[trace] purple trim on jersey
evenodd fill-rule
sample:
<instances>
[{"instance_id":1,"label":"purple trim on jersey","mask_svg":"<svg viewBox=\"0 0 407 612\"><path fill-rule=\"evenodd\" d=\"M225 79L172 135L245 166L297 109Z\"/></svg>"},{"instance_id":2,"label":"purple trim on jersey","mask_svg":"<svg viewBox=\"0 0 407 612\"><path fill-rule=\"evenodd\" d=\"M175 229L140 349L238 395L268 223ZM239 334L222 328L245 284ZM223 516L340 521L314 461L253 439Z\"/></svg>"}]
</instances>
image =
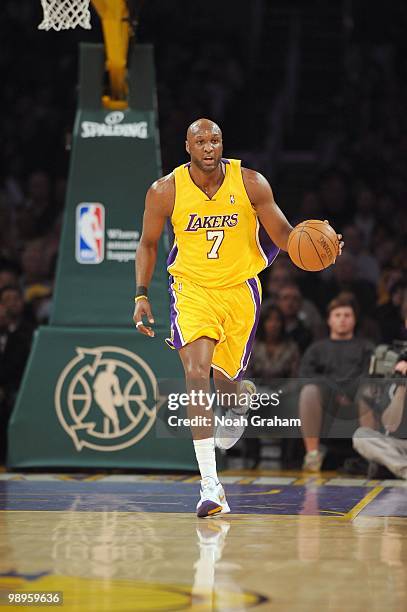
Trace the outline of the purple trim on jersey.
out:
<instances>
[{"instance_id":1,"label":"purple trim on jersey","mask_svg":"<svg viewBox=\"0 0 407 612\"><path fill-rule=\"evenodd\" d=\"M178 249L177 244L174 244L168 256L167 261L167 268L172 265L175 261L176 257L178 253Z\"/></svg>"},{"instance_id":2,"label":"purple trim on jersey","mask_svg":"<svg viewBox=\"0 0 407 612\"><path fill-rule=\"evenodd\" d=\"M170 319L172 340L172 344L174 348L179 349L183 346L180 334L178 330L177 323L177 313L175 307L175 294L170 285L174 282L173 276L169 276L169 289L168 289L170 296Z\"/></svg>"},{"instance_id":3,"label":"purple trim on jersey","mask_svg":"<svg viewBox=\"0 0 407 612\"><path fill-rule=\"evenodd\" d=\"M259 220L259 233L258 231L259 243L262 250L266 256L268 261L268 267L272 263L278 254L280 250L274 243L271 239L263 226Z\"/></svg>"},{"instance_id":4,"label":"purple trim on jersey","mask_svg":"<svg viewBox=\"0 0 407 612\"><path fill-rule=\"evenodd\" d=\"M249 338L245 346L243 358L243 363L237 374L234 378L234 380L241 380L247 367L250 356L252 349L257 328L259 320L261 304L261 299L257 283L256 278L250 278L246 282L250 287L252 291L251 293L254 297L255 305L255 320L250 333Z\"/></svg>"},{"instance_id":5,"label":"purple trim on jersey","mask_svg":"<svg viewBox=\"0 0 407 612\"><path fill-rule=\"evenodd\" d=\"M230 161L229 160L225 158L221 158L221 161L226 164L230 164ZM188 162L184 164L184 168L189 167L191 164L191 162Z\"/></svg>"}]
</instances>

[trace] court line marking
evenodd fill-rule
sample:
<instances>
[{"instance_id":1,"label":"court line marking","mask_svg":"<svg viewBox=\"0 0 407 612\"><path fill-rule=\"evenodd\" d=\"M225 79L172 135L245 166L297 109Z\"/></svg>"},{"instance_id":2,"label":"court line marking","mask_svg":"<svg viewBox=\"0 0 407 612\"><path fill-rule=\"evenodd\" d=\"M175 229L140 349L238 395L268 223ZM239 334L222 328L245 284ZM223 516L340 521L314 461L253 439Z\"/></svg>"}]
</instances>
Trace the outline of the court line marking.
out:
<instances>
[{"instance_id":1,"label":"court line marking","mask_svg":"<svg viewBox=\"0 0 407 612\"><path fill-rule=\"evenodd\" d=\"M325 522L330 521L344 521L345 517L334 514L304 515L294 514L280 514L274 513L270 514L258 513L249 513L245 512L237 514L216 515L210 519L214 521L218 520L225 521L232 523L247 523L252 524L256 521L270 521L272 522L277 520L282 521L292 520L293 522L298 520L310 522L314 522L321 519ZM153 513L140 511L107 511L122 515L128 515L132 517L139 515L143 516L154 514L160 514L160 519L163 515L165 516L181 518L189 518L194 521L200 521L203 519L197 519L195 512L160 513L158 512ZM48 514L62 513L77 516L87 514L91 515L100 514L100 512L94 511L56 510L55 511L39 510L0 510L0 516L4 513L31 513L50 513ZM388 517L368 517L371 518L379 518L384 519Z\"/></svg>"},{"instance_id":2,"label":"court line marking","mask_svg":"<svg viewBox=\"0 0 407 612\"><path fill-rule=\"evenodd\" d=\"M294 486L304 486L312 484L314 485L323 486L326 484L326 479L319 474L304 474L296 479L292 484Z\"/></svg>"},{"instance_id":3,"label":"court line marking","mask_svg":"<svg viewBox=\"0 0 407 612\"><path fill-rule=\"evenodd\" d=\"M304 474L291 470L284 471L278 470L256 470L256 474L250 473L250 470L224 470L220 474L226 484L250 484L257 485L270 484L279 486L284 484L298 486L313 484L321 486L336 486L351 487L355 486L368 488L372 488L378 485L389 488L407 488L407 482L398 480L371 480L359 478L340 478L334 471L321 474ZM146 484L150 482L171 483L197 483L201 476L172 474L148 475L143 474L131 475L112 475L98 474L79 476L68 474L30 474L5 472L0 465L0 481L23 482L70 482L77 483L98 482L105 483L122 482Z\"/></svg>"},{"instance_id":4,"label":"court line marking","mask_svg":"<svg viewBox=\"0 0 407 612\"><path fill-rule=\"evenodd\" d=\"M255 496L270 495L274 494L281 493L281 489L273 489L266 491L262 492L244 493L245 494L239 493L228 493L228 497L237 496L241 496L248 497Z\"/></svg>"},{"instance_id":5,"label":"court line marking","mask_svg":"<svg viewBox=\"0 0 407 612\"><path fill-rule=\"evenodd\" d=\"M370 491L350 510L343 516L343 520L352 521L357 517L360 512L384 490L384 487L380 486L376 486L375 488Z\"/></svg>"},{"instance_id":6,"label":"court line marking","mask_svg":"<svg viewBox=\"0 0 407 612\"><path fill-rule=\"evenodd\" d=\"M377 486L371 490L350 510L341 516L336 517L346 521L353 521L365 507L383 491L385 487L381 486ZM1 509L0 513L7 512L74 512L76 511L66 509L62 510L49 510L45 509L39 510L7 510ZM255 495L270 495L281 491L274 489L268 491L245 494L250 496ZM107 510L111 512L127 512L124 510ZM281 515L270 513L270 516L280 516L282 517L290 515ZM96 510L90 510L88 511L79 511L82 512L101 512ZM134 515L134 511L126 511ZM155 498L156 494L149 494ZM315 515L316 516L324 516L323 514ZM129 503L141 503L135 501ZM333 511L321 511L324 512L335 512ZM182 498L185 495L181 494ZM32 499L27 500L32 502ZM238 495L232 493L231 495ZM299 516L298 514L292 516ZM162 494L157 494L161 496Z\"/></svg>"}]
</instances>

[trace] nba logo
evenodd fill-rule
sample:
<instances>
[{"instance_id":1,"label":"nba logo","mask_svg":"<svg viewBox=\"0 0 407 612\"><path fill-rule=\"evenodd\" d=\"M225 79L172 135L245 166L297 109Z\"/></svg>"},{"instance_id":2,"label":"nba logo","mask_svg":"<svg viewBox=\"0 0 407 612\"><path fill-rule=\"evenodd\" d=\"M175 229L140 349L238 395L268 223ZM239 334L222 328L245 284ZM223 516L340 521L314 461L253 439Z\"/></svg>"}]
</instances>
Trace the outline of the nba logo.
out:
<instances>
[{"instance_id":1,"label":"nba logo","mask_svg":"<svg viewBox=\"0 0 407 612\"><path fill-rule=\"evenodd\" d=\"M77 206L76 213L76 260L82 264L98 264L102 262L104 258L105 220L105 216L104 205L97 203L82 203Z\"/></svg>"},{"instance_id":2,"label":"nba logo","mask_svg":"<svg viewBox=\"0 0 407 612\"><path fill-rule=\"evenodd\" d=\"M235 196L232 194L230 194L230 203L233 204L235 203Z\"/></svg>"}]
</instances>

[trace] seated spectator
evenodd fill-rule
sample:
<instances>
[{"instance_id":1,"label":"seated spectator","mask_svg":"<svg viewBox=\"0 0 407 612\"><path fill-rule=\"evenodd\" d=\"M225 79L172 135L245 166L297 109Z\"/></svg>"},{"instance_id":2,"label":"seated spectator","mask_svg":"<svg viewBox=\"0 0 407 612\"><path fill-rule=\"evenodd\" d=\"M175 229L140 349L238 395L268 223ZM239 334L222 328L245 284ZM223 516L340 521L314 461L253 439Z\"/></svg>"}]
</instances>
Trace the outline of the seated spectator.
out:
<instances>
[{"instance_id":1,"label":"seated spectator","mask_svg":"<svg viewBox=\"0 0 407 612\"><path fill-rule=\"evenodd\" d=\"M273 264L273 265L265 270L265 273L262 278L263 284L264 297L276 300L278 297L279 292L283 286L293 281L293 275L289 260L279 257Z\"/></svg>"},{"instance_id":2,"label":"seated spectator","mask_svg":"<svg viewBox=\"0 0 407 612\"><path fill-rule=\"evenodd\" d=\"M334 169L329 169L320 177L319 194L322 210L322 218L334 223L339 232L343 227L348 219L347 204L348 196L345 178L342 173Z\"/></svg>"},{"instance_id":3,"label":"seated spectator","mask_svg":"<svg viewBox=\"0 0 407 612\"><path fill-rule=\"evenodd\" d=\"M298 212L298 216L294 217L292 220L293 227L294 226L306 219L320 219L322 215L320 205L318 194L314 191L306 191L303 195Z\"/></svg>"},{"instance_id":4,"label":"seated spectator","mask_svg":"<svg viewBox=\"0 0 407 612\"><path fill-rule=\"evenodd\" d=\"M403 297L401 305L401 312L402 324L398 334L396 335L396 339L400 340L407 341L407 289L405 288L403 292Z\"/></svg>"},{"instance_id":5,"label":"seated spectator","mask_svg":"<svg viewBox=\"0 0 407 612\"><path fill-rule=\"evenodd\" d=\"M406 388L407 376L407 355L402 355L394 369L394 374L399 376L388 385L384 395L385 402L380 420L382 431L378 431L370 427L361 427L357 429L353 437L353 445L356 451L368 461L373 462L386 468L397 477L407 480L407 433L407 416L406 412L407 402Z\"/></svg>"},{"instance_id":6,"label":"seated spectator","mask_svg":"<svg viewBox=\"0 0 407 612\"><path fill-rule=\"evenodd\" d=\"M333 268L333 276L331 280L325 281L321 286L319 294L319 303L322 310L326 309L327 305L334 297L343 292L348 292L353 294L364 316L371 314L376 304L376 289L374 285L368 281L357 278L357 261L351 254L345 251L337 260Z\"/></svg>"},{"instance_id":7,"label":"seated spectator","mask_svg":"<svg viewBox=\"0 0 407 612\"><path fill-rule=\"evenodd\" d=\"M397 245L396 252L394 257L393 262L396 267L401 270L404 278L407 278L407 247L405 243L407 235L407 228L406 226L406 231L403 233L400 232L400 239ZM404 222L407 227L407 221ZM407 217L407 213L405 216Z\"/></svg>"},{"instance_id":8,"label":"seated spectator","mask_svg":"<svg viewBox=\"0 0 407 612\"><path fill-rule=\"evenodd\" d=\"M22 279L24 290L28 291L31 286L41 284L39 285L51 286L50 271L50 254L44 245L42 240L34 240L27 243L21 256L22 274L23 278Z\"/></svg>"},{"instance_id":9,"label":"seated spectator","mask_svg":"<svg viewBox=\"0 0 407 612\"><path fill-rule=\"evenodd\" d=\"M295 283L284 285L278 294L277 303L284 316L286 335L296 343L302 355L313 339L312 332L304 324L301 317L302 295L299 288Z\"/></svg>"},{"instance_id":10,"label":"seated spectator","mask_svg":"<svg viewBox=\"0 0 407 612\"><path fill-rule=\"evenodd\" d=\"M16 269L12 266L8 264L3 264L5 265L0 266L0 290L7 286L12 285L10 286L18 285L19 279Z\"/></svg>"},{"instance_id":11,"label":"seated spectator","mask_svg":"<svg viewBox=\"0 0 407 612\"><path fill-rule=\"evenodd\" d=\"M379 306L376 310L375 317L378 323L380 329L381 341L385 343L391 343L395 338L399 338L401 330L403 326L403 322L401 310L402 306L404 292L407 287L405 283L401 282L397 282L389 289L390 297L389 301Z\"/></svg>"},{"instance_id":12,"label":"seated spectator","mask_svg":"<svg viewBox=\"0 0 407 612\"><path fill-rule=\"evenodd\" d=\"M387 303L390 299L390 293L392 288L395 284L404 280L402 271L393 267L383 269L377 288L378 298L377 304L380 306Z\"/></svg>"},{"instance_id":13,"label":"seated spectator","mask_svg":"<svg viewBox=\"0 0 407 612\"><path fill-rule=\"evenodd\" d=\"M249 366L249 375L267 386L273 379L280 378L289 378L297 375L299 362L299 351L295 342L286 336L284 317L280 309L276 306L271 304L262 312L256 340L254 344Z\"/></svg>"},{"instance_id":14,"label":"seated spectator","mask_svg":"<svg viewBox=\"0 0 407 612\"><path fill-rule=\"evenodd\" d=\"M4 433L22 377L27 359L30 351L33 327L23 319L24 303L21 290L15 286L7 286L0 290L0 406L0 428Z\"/></svg>"},{"instance_id":15,"label":"seated spectator","mask_svg":"<svg viewBox=\"0 0 407 612\"><path fill-rule=\"evenodd\" d=\"M378 263L380 270L384 270L396 267L395 262L396 255L400 248L396 239L394 238L389 238L378 244L374 247L373 252L375 258Z\"/></svg>"},{"instance_id":16,"label":"seated spectator","mask_svg":"<svg viewBox=\"0 0 407 612\"><path fill-rule=\"evenodd\" d=\"M297 376L300 356L298 348L295 342L286 336L284 318L280 309L274 304L264 305L259 324L258 332L247 371L248 376L265 387L269 393L276 379L290 379ZM251 468L257 467L261 457L261 440L257 438L246 438L245 443L245 455L252 460ZM280 380L279 385L283 387ZM290 385L289 380L286 387Z\"/></svg>"},{"instance_id":17,"label":"seated spectator","mask_svg":"<svg viewBox=\"0 0 407 612\"><path fill-rule=\"evenodd\" d=\"M0 259L13 259L17 257L17 238L12 221L12 216L10 211L2 201L0 192Z\"/></svg>"},{"instance_id":18,"label":"seated spectator","mask_svg":"<svg viewBox=\"0 0 407 612\"><path fill-rule=\"evenodd\" d=\"M346 245L346 252L349 252L355 259L357 267L357 278L362 279L376 285L378 282L380 275L380 269L377 260L365 250L364 245L363 237L359 227L355 225L347 225L343 230L343 238Z\"/></svg>"},{"instance_id":19,"label":"seated spectator","mask_svg":"<svg viewBox=\"0 0 407 612\"><path fill-rule=\"evenodd\" d=\"M46 172L40 171L35 171L30 174L27 183L27 197L23 205L18 211L17 220L19 230L21 237L25 240L35 239L39 236L44 236L50 229L54 223L58 214L51 196L51 184L49 176Z\"/></svg>"},{"instance_id":20,"label":"seated spectator","mask_svg":"<svg viewBox=\"0 0 407 612\"><path fill-rule=\"evenodd\" d=\"M295 267L290 260L279 257L268 270L266 274L262 279L265 298L269 298L273 303L277 303L280 291L285 285L295 283ZM306 327L310 329L314 337L321 337L321 330L323 326L323 322L318 309L312 301L303 297L301 305L300 317ZM308 273L308 278L311 276Z\"/></svg>"},{"instance_id":21,"label":"seated spectator","mask_svg":"<svg viewBox=\"0 0 407 612\"><path fill-rule=\"evenodd\" d=\"M365 186L360 189L356 198L356 213L354 217L354 224L360 229L363 239L364 246L369 247L376 220L374 215L375 201L375 196L371 189Z\"/></svg>"},{"instance_id":22,"label":"seated spectator","mask_svg":"<svg viewBox=\"0 0 407 612\"><path fill-rule=\"evenodd\" d=\"M303 468L310 471L319 471L322 465L324 456L320 449L320 436L324 414L332 400L335 410L352 406L358 386L358 378L366 372L373 346L370 342L354 336L357 317L355 301L343 294L332 300L328 307L328 317L327 321L330 333L329 338L315 342L307 350L302 359L299 374L300 378L313 379L304 384L301 390L299 400L299 411L306 454L304 459Z\"/></svg>"},{"instance_id":23,"label":"seated spectator","mask_svg":"<svg viewBox=\"0 0 407 612\"><path fill-rule=\"evenodd\" d=\"M31 308L33 318L36 325L43 325L48 323L52 304L52 293L51 288L45 285L39 284L37 285L32 285L25 291L25 301Z\"/></svg>"},{"instance_id":24,"label":"seated spectator","mask_svg":"<svg viewBox=\"0 0 407 612\"><path fill-rule=\"evenodd\" d=\"M0 303L4 309L7 321L7 339L4 350L9 351L11 347L16 349L17 353L25 354L25 350L28 346L29 351L33 329L31 321L27 321L24 315L25 307L22 291L16 286L6 286L0 290ZM21 375L25 364L25 359L20 365ZM19 381L21 377L17 375L15 378Z\"/></svg>"}]
</instances>

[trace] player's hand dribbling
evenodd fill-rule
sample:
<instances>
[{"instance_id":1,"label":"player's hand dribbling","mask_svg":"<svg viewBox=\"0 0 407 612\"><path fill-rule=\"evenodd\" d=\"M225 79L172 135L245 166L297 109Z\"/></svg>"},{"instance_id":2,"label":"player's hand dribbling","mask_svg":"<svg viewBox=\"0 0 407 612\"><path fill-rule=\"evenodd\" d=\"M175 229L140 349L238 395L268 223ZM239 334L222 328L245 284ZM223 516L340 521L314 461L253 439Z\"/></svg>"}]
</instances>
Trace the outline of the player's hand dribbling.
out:
<instances>
[{"instance_id":1,"label":"player's hand dribbling","mask_svg":"<svg viewBox=\"0 0 407 612\"><path fill-rule=\"evenodd\" d=\"M136 302L133 318L136 327L139 332L150 337L154 337L155 334L152 328L148 326L143 323L143 316L147 319L150 324L154 324L154 318L151 309L149 301L146 299L141 299Z\"/></svg>"},{"instance_id":2,"label":"player's hand dribbling","mask_svg":"<svg viewBox=\"0 0 407 612\"><path fill-rule=\"evenodd\" d=\"M338 239L339 243L337 257L341 255L344 244L344 243L342 240L342 234L337 234ZM329 222L328 220L324 220L325 223L329 224ZM337 259L335 259L334 264L336 260Z\"/></svg>"}]
</instances>

